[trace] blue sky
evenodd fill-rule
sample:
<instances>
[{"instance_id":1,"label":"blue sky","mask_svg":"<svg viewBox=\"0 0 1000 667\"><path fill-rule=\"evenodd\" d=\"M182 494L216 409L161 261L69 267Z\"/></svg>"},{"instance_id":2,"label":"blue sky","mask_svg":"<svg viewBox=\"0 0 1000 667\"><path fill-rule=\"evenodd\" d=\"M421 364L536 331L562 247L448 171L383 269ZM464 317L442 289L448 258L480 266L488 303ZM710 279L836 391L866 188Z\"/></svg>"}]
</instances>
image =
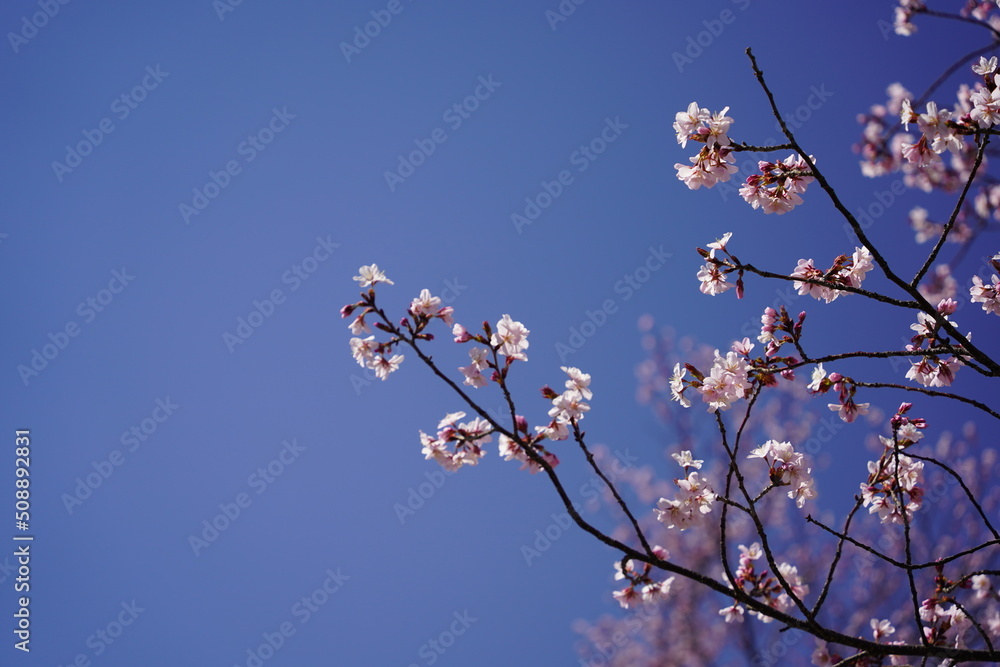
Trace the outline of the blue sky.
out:
<instances>
[{"instance_id":1,"label":"blue sky","mask_svg":"<svg viewBox=\"0 0 1000 667\"><path fill-rule=\"evenodd\" d=\"M645 313L714 345L725 346L774 299L774 284L750 283L746 301L712 300L697 292L695 248L733 230L741 255L786 272L803 256L825 261L854 248L818 189L793 215L764 217L734 196L685 189L672 168L691 154L677 147L671 122L693 99L715 111L730 105L734 137L756 143L778 136L742 50L752 46L783 108L801 111L799 137L853 205L866 207L892 180L863 180L849 148L859 134L854 115L883 100L885 86L901 77L916 93L937 74L938 58L959 54L980 36L964 26L931 26L918 42L884 34L889 2L784 3L749 0L700 2L681 11L669 3L588 1L557 21L560 2L247 2L98 3L15 0L0 8L7 103L2 106L4 205L0 242L7 320L2 369L4 432L29 427L32 438L32 650L29 657L4 643L2 663L14 665L245 665L267 636L279 647L266 665L449 665L574 664L572 621L609 612L613 553L575 530L565 531L540 558L526 564L520 548L557 522L558 499L545 482L491 456L480 467L447 477L421 457L417 434L460 405L413 357L388 382L372 381L350 358L340 306L356 298L356 268L376 261L396 283L379 294L398 314L422 288L450 296L458 320L471 324L510 314L532 330L529 358L512 379L527 414L541 420L547 407L536 388L562 382L559 365L572 364L592 374L595 397L586 425L592 439L668 474L660 426L634 399L634 367L643 357L635 322ZM914 248L905 224L906 203L878 220L871 232L907 261ZM838 318L876 312L864 304L837 305L817 318L816 341L834 344ZM573 354L562 354L574 331L610 300L607 319ZM528 225L511 220L545 191L559 195ZM1 571L4 617L15 605L11 574ZM570 489L588 480L585 469L565 456ZM434 357L465 364L464 351L441 346ZM412 516L397 509L422 490L428 496ZM427 641L455 631L455 643L439 653ZM484 405L501 407L500 396L482 392ZM937 204L936 198L909 194L911 203Z\"/></svg>"}]
</instances>

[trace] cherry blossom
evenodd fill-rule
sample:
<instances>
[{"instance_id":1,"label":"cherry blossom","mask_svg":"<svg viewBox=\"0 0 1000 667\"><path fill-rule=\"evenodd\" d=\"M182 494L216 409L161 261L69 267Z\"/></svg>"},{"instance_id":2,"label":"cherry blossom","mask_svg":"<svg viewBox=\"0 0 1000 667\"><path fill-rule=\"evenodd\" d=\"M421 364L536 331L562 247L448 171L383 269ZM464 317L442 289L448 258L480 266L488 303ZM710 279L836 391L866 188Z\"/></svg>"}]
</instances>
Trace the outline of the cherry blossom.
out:
<instances>
[{"instance_id":1,"label":"cherry blossom","mask_svg":"<svg viewBox=\"0 0 1000 667\"><path fill-rule=\"evenodd\" d=\"M441 302L441 298L432 296L428 289L423 289L418 297L413 300L410 306L409 311L412 315L417 316L431 317L435 314Z\"/></svg>"},{"instance_id":2,"label":"cherry blossom","mask_svg":"<svg viewBox=\"0 0 1000 667\"><path fill-rule=\"evenodd\" d=\"M660 498L655 510L656 518L668 528L677 528L682 531L693 526L703 523L705 516L711 512L717 497L710 483L702 479L698 471L690 471L684 479L674 480L680 492L674 499Z\"/></svg>"},{"instance_id":3,"label":"cherry blossom","mask_svg":"<svg viewBox=\"0 0 1000 667\"><path fill-rule=\"evenodd\" d=\"M719 265L710 263L704 265L699 271L697 276L701 284L699 288L702 293L714 296L722 293L731 288L732 284L728 283L725 274Z\"/></svg>"},{"instance_id":4,"label":"cherry blossom","mask_svg":"<svg viewBox=\"0 0 1000 667\"><path fill-rule=\"evenodd\" d=\"M990 128L1000 120L1000 91L997 87L1000 83L1000 74L996 74L989 88L980 88L969 96L973 106L970 116L972 120L977 122L980 128Z\"/></svg>"},{"instance_id":5,"label":"cherry blossom","mask_svg":"<svg viewBox=\"0 0 1000 667\"><path fill-rule=\"evenodd\" d=\"M969 288L971 301L974 303L982 303L982 308L985 312L1000 315L1000 278L996 275L991 275L991 285L986 285L979 276L973 276L973 286Z\"/></svg>"},{"instance_id":6,"label":"cherry blossom","mask_svg":"<svg viewBox=\"0 0 1000 667\"><path fill-rule=\"evenodd\" d=\"M803 202L801 195L814 179L805 160L793 153L783 161L774 162L760 161L758 166L761 173L749 176L740 190L740 195L755 209L761 208L765 213L784 214ZM815 157L809 157L815 164Z\"/></svg>"},{"instance_id":7,"label":"cherry blossom","mask_svg":"<svg viewBox=\"0 0 1000 667\"><path fill-rule=\"evenodd\" d=\"M483 370L488 368L489 364L487 356L489 351L485 348L473 348L469 350L469 354L471 361L470 365L465 367L459 367L459 371L465 376L464 384L477 388L482 387L487 385L487 379L482 373Z\"/></svg>"},{"instance_id":8,"label":"cherry blossom","mask_svg":"<svg viewBox=\"0 0 1000 667\"><path fill-rule=\"evenodd\" d=\"M497 332L492 335L491 344L498 349L499 353L511 359L527 361L527 355L522 352L530 346L527 337L530 332L523 324L512 320L509 314L505 314L496 326Z\"/></svg>"},{"instance_id":9,"label":"cherry blossom","mask_svg":"<svg viewBox=\"0 0 1000 667\"><path fill-rule=\"evenodd\" d=\"M384 273L378 268L377 264L373 264L360 267L359 272L360 275L354 277L354 280L359 282L361 287L366 287L370 285L374 286L376 283L381 282L392 285L394 283L386 277Z\"/></svg>"},{"instance_id":10,"label":"cherry blossom","mask_svg":"<svg viewBox=\"0 0 1000 667\"><path fill-rule=\"evenodd\" d=\"M780 442L776 440L769 440L749 453L748 458L757 458L762 459L769 464L769 479L773 485L790 487L787 493L788 497L796 501L797 507L802 508L807 500L816 498L815 484L811 475L812 469L806 465L803 453L795 451L789 442Z\"/></svg>"},{"instance_id":11,"label":"cherry blossom","mask_svg":"<svg viewBox=\"0 0 1000 667\"><path fill-rule=\"evenodd\" d=\"M369 367L373 369L376 375L379 379L386 380L389 374L397 370L399 366L404 359L404 355L396 355L391 356L383 355L377 355L372 359Z\"/></svg>"},{"instance_id":12,"label":"cherry blossom","mask_svg":"<svg viewBox=\"0 0 1000 667\"><path fill-rule=\"evenodd\" d=\"M677 176L689 189L696 190L703 186L709 189L719 182L725 182L729 180L732 174L738 171L730 149L716 145L712 148L704 147L697 155L690 158L691 166L678 163L673 166L677 169Z\"/></svg>"},{"instance_id":13,"label":"cherry blossom","mask_svg":"<svg viewBox=\"0 0 1000 667\"><path fill-rule=\"evenodd\" d=\"M593 395L589 387L591 380L591 375L582 373L579 368L562 366L561 368L569 377L565 384L566 389L578 391L584 400L591 400Z\"/></svg>"}]
</instances>

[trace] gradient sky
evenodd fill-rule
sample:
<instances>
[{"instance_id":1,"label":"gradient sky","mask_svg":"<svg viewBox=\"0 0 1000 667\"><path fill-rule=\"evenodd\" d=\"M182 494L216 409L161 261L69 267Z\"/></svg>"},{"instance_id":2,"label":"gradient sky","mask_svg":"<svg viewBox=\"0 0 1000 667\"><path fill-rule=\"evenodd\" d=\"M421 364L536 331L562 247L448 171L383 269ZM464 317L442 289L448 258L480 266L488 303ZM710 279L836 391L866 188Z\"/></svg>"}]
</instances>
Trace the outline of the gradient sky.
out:
<instances>
[{"instance_id":1,"label":"gradient sky","mask_svg":"<svg viewBox=\"0 0 1000 667\"><path fill-rule=\"evenodd\" d=\"M289 630L266 665L574 665L572 621L612 611L612 551L572 528L528 565L520 549L554 524L559 500L547 483L491 456L480 466L446 478L421 457L418 435L461 404L411 356L388 382L372 381L350 357L340 306L355 299L357 267L376 261L396 283L379 296L397 316L422 287L451 297L458 321L472 325L508 313L531 329L530 363L518 365L512 381L526 415L537 423L548 408L536 388L561 383L563 363L591 372L595 397L585 425L592 439L671 476L662 428L634 399L634 367L643 357L635 324L643 313L718 347L726 346L775 299L775 285L750 280L744 302L698 294L695 249L731 230L741 258L789 272L801 256L826 262L854 245L818 189L791 216L766 216L714 191L689 192L672 168L694 152L678 147L670 123L693 99L715 111L730 105L735 138L759 144L778 135L742 50L752 46L783 108L799 115L799 135L853 208L870 205L893 181L862 179L849 146L859 137L854 115L883 100L886 85L900 78L916 93L981 36L963 25L930 25L917 41L884 34L892 2L795 3L748 0L677 3L588 1L558 22L559 0L490 2L182 0L168 3L55 2L38 30L24 27L47 1L11 0L0 9L6 103L1 107L4 203L0 243L7 320L2 356L5 503L13 503L13 430L32 431L32 653L12 649L13 576L2 570L3 665L244 665L267 635ZM816 342L852 346L875 335L897 345L910 321L872 327L870 305L845 299L824 311L809 301ZM904 214L917 203L946 212L945 200L912 193L874 224L871 234L902 262L917 262ZM565 169L572 179L530 226L511 221ZM613 311L578 350L557 354L583 322L610 299ZM828 484L863 471L863 461L829 457ZM401 181L384 176L421 145L429 155ZM576 489L590 477L577 459L564 455L567 488ZM637 290L622 285L654 256L669 255ZM240 512L211 542L193 549L206 524ZM35 376L18 371L49 343L50 358ZM434 358L466 364L465 351L440 342ZM453 628L463 633L440 655L426 644ZM429 497L411 516L398 513L421 486ZM613 139L598 156L580 152L602 134ZM241 317L261 325L234 344ZM357 36L369 21L386 22L367 42ZM501 407L499 394L480 391L484 406ZM97 631L117 632L119 619L130 622L110 644ZM987 320L964 310L962 325ZM859 447L842 434L837 447Z\"/></svg>"}]
</instances>

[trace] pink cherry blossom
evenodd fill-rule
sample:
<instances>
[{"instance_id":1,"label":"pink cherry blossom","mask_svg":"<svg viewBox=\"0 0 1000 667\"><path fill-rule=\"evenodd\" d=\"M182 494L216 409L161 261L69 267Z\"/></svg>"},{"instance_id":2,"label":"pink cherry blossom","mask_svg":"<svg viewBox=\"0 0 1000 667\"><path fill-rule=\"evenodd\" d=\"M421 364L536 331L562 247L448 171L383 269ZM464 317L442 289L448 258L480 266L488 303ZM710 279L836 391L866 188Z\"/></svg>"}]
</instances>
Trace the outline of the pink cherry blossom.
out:
<instances>
[{"instance_id":1,"label":"pink cherry blossom","mask_svg":"<svg viewBox=\"0 0 1000 667\"><path fill-rule=\"evenodd\" d=\"M728 283L725 274L718 265L709 263L702 266L697 275L701 284L699 288L702 293L714 296L722 293L731 288L733 285Z\"/></svg>"},{"instance_id":2,"label":"pink cherry blossom","mask_svg":"<svg viewBox=\"0 0 1000 667\"><path fill-rule=\"evenodd\" d=\"M972 277L973 285L969 290L972 303L982 303L982 308L985 312L1000 315L1000 278L996 275L991 275L992 284L988 285L984 284L983 280L978 276Z\"/></svg>"},{"instance_id":3,"label":"pink cherry blossom","mask_svg":"<svg viewBox=\"0 0 1000 667\"><path fill-rule=\"evenodd\" d=\"M509 314L505 314L496 326L496 331L491 338L491 345L498 348L499 353L512 359L527 361L527 355L522 351L530 347L527 337L530 332L523 324L512 320Z\"/></svg>"}]
</instances>

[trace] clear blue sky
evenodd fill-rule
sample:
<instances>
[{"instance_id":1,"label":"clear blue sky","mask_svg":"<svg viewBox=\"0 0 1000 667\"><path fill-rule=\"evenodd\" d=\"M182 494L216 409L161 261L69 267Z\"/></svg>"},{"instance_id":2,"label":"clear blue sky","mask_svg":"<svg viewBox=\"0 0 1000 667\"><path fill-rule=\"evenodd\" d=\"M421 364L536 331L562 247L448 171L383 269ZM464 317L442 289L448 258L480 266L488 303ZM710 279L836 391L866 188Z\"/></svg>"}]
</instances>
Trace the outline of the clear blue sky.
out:
<instances>
[{"instance_id":1,"label":"clear blue sky","mask_svg":"<svg viewBox=\"0 0 1000 667\"><path fill-rule=\"evenodd\" d=\"M573 364L592 374L595 397L586 425L591 438L670 475L660 426L634 399L634 367L643 357L635 322L644 312L721 348L773 301L775 286L751 280L745 302L699 295L695 248L731 230L741 258L790 272L799 256L825 261L854 248L817 189L792 216L763 216L735 198L682 187L672 166L691 154L677 146L670 123L693 99L715 111L729 104L734 136L757 144L777 136L742 49L752 45L782 105L793 112L821 88L826 99L807 115L799 135L851 202L867 206L892 180L862 180L849 147L859 135L854 115L883 100L885 85L900 78L916 92L934 77L929 54L959 54L981 37L963 26L934 26L918 41L883 36L890 2L796 3L730 0L685 4L589 0L558 22L559 0L490 2L357 1L109 3L13 0L0 7L4 197L0 259L7 317L1 367L5 439L3 508L12 510L14 429L32 431L32 653L12 649L13 578L1 571L3 665L244 665L268 634L280 647L265 665L574 665L572 621L611 611L612 551L571 529L528 566L520 551L552 523L558 500L547 484L490 455L479 467L445 479L421 456L417 434L460 406L411 356L389 382L369 381L350 357L340 306L355 299L357 266L377 261L397 284L381 293L398 314L422 288L451 293L458 320L471 325L509 313L531 329L530 361L513 376L525 413L538 422L548 407L535 390L562 381L559 365ZM912 251L905 204L894 207L872 230L906 258ZM609 299L615 310L580 349L560 360L556 347ZM561 192L532 224L517 226L510 218L567 170ZM836 317L855 311L846 299L816 318L815 340L830 343ZM621 286L653 253L671 254L638 290ZM401 517L396 506L439 482L418 512ZM587 482L586 470L566 455L568 487ZM192 546L207 521L225 527L210 543ZM453 631L462 631L442 654L425 643ZM429 154L409 173L399 158L420 149ZM468 362L442 342L435 358ZM50 345L37 375L20 373ZM603 135L608 142L600 155L580 151ZM900 320L888 341L907 335L908 320ZM500 407L500 397L482 390L485 405ZM928 207L939 200L908 194Z\"/></svg>"}]
</instances>

